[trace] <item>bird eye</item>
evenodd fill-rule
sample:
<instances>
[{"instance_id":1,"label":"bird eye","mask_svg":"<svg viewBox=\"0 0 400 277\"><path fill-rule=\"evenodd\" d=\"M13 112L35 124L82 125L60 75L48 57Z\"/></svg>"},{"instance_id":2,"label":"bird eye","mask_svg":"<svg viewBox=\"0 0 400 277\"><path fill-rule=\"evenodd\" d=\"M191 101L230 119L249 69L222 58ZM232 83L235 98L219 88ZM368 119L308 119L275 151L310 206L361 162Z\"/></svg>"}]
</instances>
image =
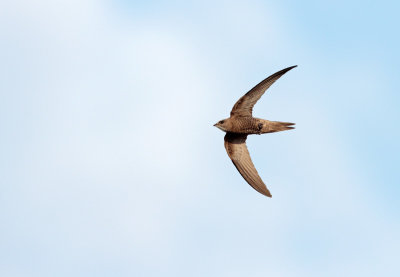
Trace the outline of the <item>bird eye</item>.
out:
<instances>
[{"instance_id":1,"label":"bird eye","mask_svg":"<svg viewBox=\"0 0 400 277\"><path fill-rule=\"evenodd\" d=\"M218 123L221 124L225 123L224 122L224 120L222 120Z\"/></svg>"}]
</instances>

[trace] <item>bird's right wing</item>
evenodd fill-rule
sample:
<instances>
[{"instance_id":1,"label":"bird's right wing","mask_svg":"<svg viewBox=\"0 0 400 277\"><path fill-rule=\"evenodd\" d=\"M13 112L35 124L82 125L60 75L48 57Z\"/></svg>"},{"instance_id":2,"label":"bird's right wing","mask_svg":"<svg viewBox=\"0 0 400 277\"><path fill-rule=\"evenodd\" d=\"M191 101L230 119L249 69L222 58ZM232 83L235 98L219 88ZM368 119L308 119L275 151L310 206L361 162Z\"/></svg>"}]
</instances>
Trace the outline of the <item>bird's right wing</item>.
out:
<instances>
[{"instance_id":1,"label":"bird's right wing","mask_svg":"<svg viewBox=\"0 0 400 277\"><path fill-rule=\"evenodd\" d=\"M233 163L239 172L246 181L257 191L265 196L272 197L271 193L269 191L264 183L258 174L257 170L256 170L252 161L246 145L247 134L239 134L227 132L224 138L224 144L227 152Z\"/></svg>"},{"instance_id":2,"label":"bird's right wing","mask_svg":"<svg viewBox=\"0 0 400 277\"><path fill-rule=\"evenodd\" d=\"M297 66L291 66L275 73L262 81L253 88L239 99L235 104L231 111L231 116L252 116L252 112L253 108L256 103L270 86L283 75L287 72Z\"/></svg>"}]
</instances>

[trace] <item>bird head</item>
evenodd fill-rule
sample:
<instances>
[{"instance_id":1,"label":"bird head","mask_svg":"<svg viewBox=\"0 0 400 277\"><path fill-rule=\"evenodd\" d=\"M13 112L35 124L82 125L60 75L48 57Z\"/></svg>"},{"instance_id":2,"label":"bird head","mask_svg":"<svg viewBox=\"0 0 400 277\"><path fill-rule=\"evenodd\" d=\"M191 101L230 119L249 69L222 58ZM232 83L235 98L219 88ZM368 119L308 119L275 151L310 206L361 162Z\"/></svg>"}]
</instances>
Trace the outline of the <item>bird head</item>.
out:
<instances>
[{"instance_id":1,"label":"bird head","mask_svg":"<svg viewBox=\"0 0 400 277\"><path fill-rule=\"evenodd\" d=\"M228 129L228 124L227 119L223 119L225 120L220 120L220 121L213 125L214 126L220 129L221 130L226 132Z\"/></svg>"}]
</instances>

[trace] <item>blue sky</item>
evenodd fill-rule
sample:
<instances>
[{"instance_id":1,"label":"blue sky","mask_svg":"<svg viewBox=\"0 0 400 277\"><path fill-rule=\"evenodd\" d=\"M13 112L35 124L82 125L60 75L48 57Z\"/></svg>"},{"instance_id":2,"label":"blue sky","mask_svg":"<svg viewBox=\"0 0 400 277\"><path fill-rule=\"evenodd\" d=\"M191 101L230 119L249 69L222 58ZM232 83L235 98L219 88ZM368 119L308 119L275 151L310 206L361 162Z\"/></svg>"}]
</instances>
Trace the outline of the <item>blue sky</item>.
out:
<instances>
[{"instance_id":1,"label":"blue sky","mask_svg":"<svg viewBox=\"0 0 400 277\"><path fill-rule=\"evenodd\" d=\"M400 41L397 33L399 4L393 1L197 1L97 1L93 0L47 1L5 1L0 6L0 127L0 177L0 276L397 276L400 226L399 183L399 98L398 71ZM223 133L211 125L228 116L232 106L239 97L268 75L293 64L299 65L276 82L254 107L256 117L297 123L294 131L249 137L248 147L259 173L273 194L273 199L267 199L250 188L232 165L223 148Z\"/></svg>"}]
</instances>

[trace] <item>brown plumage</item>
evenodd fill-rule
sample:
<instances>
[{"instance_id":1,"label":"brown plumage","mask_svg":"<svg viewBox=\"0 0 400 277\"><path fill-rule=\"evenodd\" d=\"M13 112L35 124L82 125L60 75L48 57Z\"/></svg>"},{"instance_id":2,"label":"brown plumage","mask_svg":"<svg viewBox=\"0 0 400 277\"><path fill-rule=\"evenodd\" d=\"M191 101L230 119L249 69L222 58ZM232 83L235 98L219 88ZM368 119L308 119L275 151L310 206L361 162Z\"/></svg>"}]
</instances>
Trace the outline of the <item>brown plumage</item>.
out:
<instances>
[{"instance_id":1,"label":"brown plumage","mask_svg":"<svg viewBox=\"0 0 400 277\"><path fill-rule=\"evenodd\" d=\"M269 87L284 74L296 66L291 66L272 75L262 81L243 96L236 102L230 114L230 118L225 119L220 121L214 125L226 133L224 140L224 144L228 155L239 172L248 183L256 190L262 194L272 198L272 196L256 170L252 161L246 145L247 136L251 134L259 134L276 132L293 129L294 123L271 121L252 117L252 111L255 104Z\"/></svg>"}]
</instances>

